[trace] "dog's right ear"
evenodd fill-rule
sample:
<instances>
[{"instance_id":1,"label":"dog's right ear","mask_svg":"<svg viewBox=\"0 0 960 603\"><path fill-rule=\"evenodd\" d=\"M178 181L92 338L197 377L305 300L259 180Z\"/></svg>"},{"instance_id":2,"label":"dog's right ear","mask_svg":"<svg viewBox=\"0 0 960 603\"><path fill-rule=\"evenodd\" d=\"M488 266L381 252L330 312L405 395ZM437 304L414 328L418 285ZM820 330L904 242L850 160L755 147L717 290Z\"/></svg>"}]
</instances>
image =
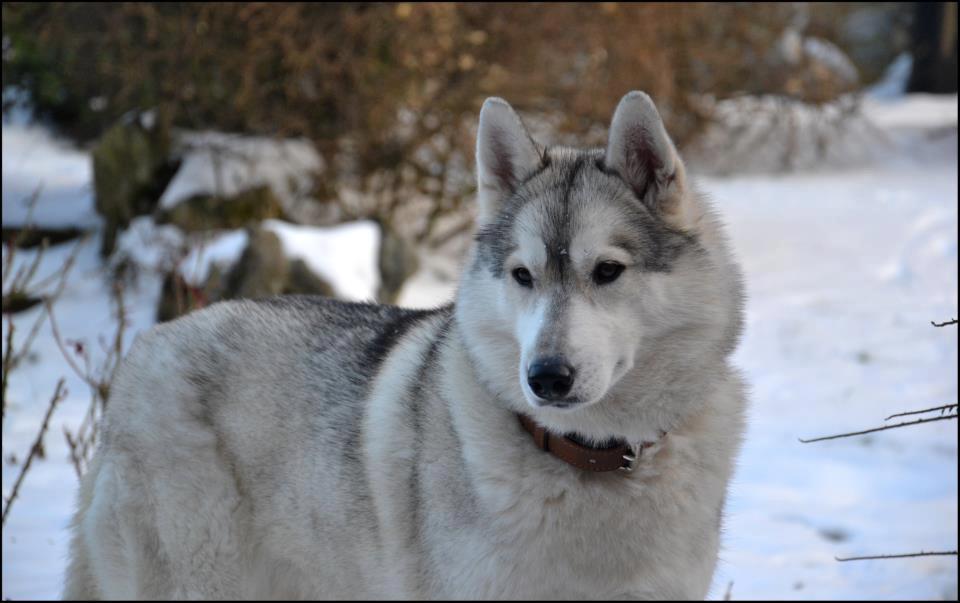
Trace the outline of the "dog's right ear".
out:
<instances>
[{"instance_id":1,"label":"dog's right ear","mask_svg":"<svg viewBox=\"0 0 960 603\"><path fill-rule=\"evenodd\" d=\"M524 178L538 168L542 160L542 151L532 138L511 106L503 99L491 97L484 102L480 114L476 152L478 185L479 223L484 224L496 216L506 198L515 191Z\"/></svg>"}]
</instances>

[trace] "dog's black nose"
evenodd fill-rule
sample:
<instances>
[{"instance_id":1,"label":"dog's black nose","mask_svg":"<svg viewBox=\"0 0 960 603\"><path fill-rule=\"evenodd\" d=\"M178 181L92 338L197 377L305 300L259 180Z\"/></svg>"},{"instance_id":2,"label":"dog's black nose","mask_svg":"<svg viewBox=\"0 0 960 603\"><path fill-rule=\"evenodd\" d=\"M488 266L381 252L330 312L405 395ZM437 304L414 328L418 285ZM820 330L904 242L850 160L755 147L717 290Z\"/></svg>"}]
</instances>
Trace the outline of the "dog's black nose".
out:
<instances>
[{"instance_id":1,"label":"dog's black nose","mask_svg":"<svg viewBox=\"0 0 960 603\"><path fill-rule=\"evenodd\" d=\"M554 357L537 360L530 365L528 372L528 383L532 391L540 398L551 401L555 401L564 398L570 391L574 381L574 370L561 358Z\"/></svg>"}]
</instances>

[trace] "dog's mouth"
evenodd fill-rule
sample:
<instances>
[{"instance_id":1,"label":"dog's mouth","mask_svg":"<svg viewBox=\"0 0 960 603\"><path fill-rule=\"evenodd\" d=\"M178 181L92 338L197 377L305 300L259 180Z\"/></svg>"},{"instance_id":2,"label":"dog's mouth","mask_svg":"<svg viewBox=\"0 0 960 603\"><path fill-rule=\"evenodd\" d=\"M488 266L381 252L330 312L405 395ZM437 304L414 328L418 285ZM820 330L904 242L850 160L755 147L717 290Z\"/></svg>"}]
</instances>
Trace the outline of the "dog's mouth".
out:
<instances>
[{"instance_id":1,"label":"dog's mouth","mask_svg":"<svg viewBox=\"0 0 960 603\"><path fill-rule=\"evenodd\" d=\"M580 406L582 405L582 400L576 397L562 400L551 401L536 397L537 406L542 407L565 410Z\"/></svg>"}]
</instances>

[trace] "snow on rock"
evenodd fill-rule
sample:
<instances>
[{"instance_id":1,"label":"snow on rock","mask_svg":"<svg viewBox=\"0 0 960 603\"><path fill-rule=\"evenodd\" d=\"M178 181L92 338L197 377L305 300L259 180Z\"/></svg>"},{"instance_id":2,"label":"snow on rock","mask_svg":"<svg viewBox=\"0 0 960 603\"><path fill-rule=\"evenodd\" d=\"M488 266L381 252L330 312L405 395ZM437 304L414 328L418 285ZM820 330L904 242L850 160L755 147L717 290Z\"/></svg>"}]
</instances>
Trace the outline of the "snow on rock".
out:
<instances>
[{"instance_id":1,"label":"snow on rock","mask_svg":"<svg viewBox=\"0 0 960 603\"><path fill-rule=\"evenodd\" d=\"M184 152L182 165L162 195L159 203L160 207L168 209L194 196L201 195L215 195L228 198L248 189L268 185L286 209L293 207L308 197L313 187L313 177L323 167L322 159L312 144L305 140L277 140L263 137L243 136L209 131L205 132L185 132L180 135L180 146Z\"/></svg>"},{"instance_id":2,"label":"snow on rock","mask_svg":"<svg viewBox=\"0 0 960 603\"><path fill-rule=\"evenodd\" d=\"M375 301L379 280L379 264L380 229L374 222L360 221L329 227L300 226L277 220L268 220L263 223L264 227L278 235L289 257L303 260L312 271L332 285L338 296L348 300L363 301Z\"/></svg>"},{"instance_id":3,"label":"snow on rock","mask_svg":"<svg viewBox=\"0 0 960 603\"><path fill-rule=\"evenodd\" d=\"M212 269L215 265L221 273L225 273L238 261L249 241L249 236L246 230L240 229L216 234L194 245L179 264L178 269L185 282L192 286L201 287L206 281Z\"/></svg>"},{"instance_id":4,"label":"snow on rock","mask_svg":"<svg viewBox=\"0 0 960 603\"><path fill-rule=\"evenodd\" d=\"M815 62L844 83L853 84L857 82L859 77L856 67L843 50L833 43L825 39L814 36L806 36L796 28L790 27L783 32L775 48L777 53L782 60L791 65L796 65L804 60Z\"/></svg>"},{"instance_id":5,"label":"snow on rock","mask_svg":"<svg viewBox=\"0 0 960 603\"><path fill-rule=\"evenodd\" d=\"M112 258L112 262L131 261L139 267L158 273L168 272L176 263L179 252L185 244L185 236L179 228L171 225L157 225L150 216L141 216L133 219L127 229L118 236L116 250Z\"/></svg>"},{"instance_id":6,"label":"snow on rock","mask_svg":"<svg viewBox=\"0 0 960 603\"><path fill-rule=\"evenodd\" d=\"M44 127L25 123L18 119L11 122L4 122L2 129L2 221L4 226L23 226L29 222L41 228L63 228L74 227L84 229L96 228L102 222L95 211L91 185L92 165L89 153L79 150L56 138ZM31 217L27 201L39 189L38 199Z\"/></svg>"},{"instance_id":7,"label":"snow on rock","mask_svg":"<svg viewBox=\"0 0 960 603\"><path fill-rule=\"evenodd\" d=\"M378 261L380 230L373 222L365 221L352 222L330 227L301 226L277 220L267 220L262 223L262 227L276 234L279 238L286 254L290 259L301 259L316 274L332 286L339 298L356 301L370 301L375 300L379 283ZM248 242L248 233L244 230L235 230L218 234L203 243L195 245L179 265L180 272L189 284L199 287L207 279L212 265L216 265L224 273L240 258Z\"/></svg>"},{"instance_id":8,"label":"snow on rock","mask_svg":"<svg viewBox=\"0 0 960 603\"><path fill-rule=\"evenodd\" d=\"M938 135L957 127L957 95L912 94L893 100L876 98L869 95L862 98L843 96L821 107L777 96L747 96L717 101L711 98L701 99L707 109L712 110L716 121L684 154L694 171L712 175L781 173L816 170L829 171L854 169L884 161L908 159L918 151L934 159L949 151L950 138Z\"/></svg>"},{"instance_id":9,"label":"snow on rock","mask_svg":"<svg viewBox=\"0 0 960 603\"><path fill-rule=\"evenodd\" d=\"M805 54L831 70L836 76L846 83L856 83L859 78L858 71L847 55L835 44L825 39L808 35L803 42L803 49Z\"/></svg>"},{"instance_id":10,"label":"snow on rock","mask_svg":"<svg viewBox=\"0 0 960 603\"><path fill-rule=\"evenodd\" d=\"M704 107L714 116L714 123L683 152L694 171L716 175L780 173L816 169L844 169L874 160L887 144L883 136L869 120L855 110L857 101L852 97L842 97L821 107L780 96L763 96L748 96L719 100L703 98Z\"/></svg>"}]
</instances>

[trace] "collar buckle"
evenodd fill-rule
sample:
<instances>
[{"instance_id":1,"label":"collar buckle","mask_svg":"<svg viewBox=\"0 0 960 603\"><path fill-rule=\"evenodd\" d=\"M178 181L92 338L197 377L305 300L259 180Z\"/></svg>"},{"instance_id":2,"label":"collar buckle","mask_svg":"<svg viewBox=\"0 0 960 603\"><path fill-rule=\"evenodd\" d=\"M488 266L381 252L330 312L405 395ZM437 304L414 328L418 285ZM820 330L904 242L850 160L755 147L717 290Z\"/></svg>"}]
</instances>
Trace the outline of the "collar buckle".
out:
<instances>
[{"instance_id":1,"label":"collar buckle","mask_svg":"<svg viewBox=\"0 0 960 603\"><path fill-rule=\"evenodd\" d=\"M629 445L630 452L621 456L624 461L624 463L619 469L626 472L631 472L635 469L636 465L639 460L642 448L637 446Z\"/></svg>"}]
</instances>

